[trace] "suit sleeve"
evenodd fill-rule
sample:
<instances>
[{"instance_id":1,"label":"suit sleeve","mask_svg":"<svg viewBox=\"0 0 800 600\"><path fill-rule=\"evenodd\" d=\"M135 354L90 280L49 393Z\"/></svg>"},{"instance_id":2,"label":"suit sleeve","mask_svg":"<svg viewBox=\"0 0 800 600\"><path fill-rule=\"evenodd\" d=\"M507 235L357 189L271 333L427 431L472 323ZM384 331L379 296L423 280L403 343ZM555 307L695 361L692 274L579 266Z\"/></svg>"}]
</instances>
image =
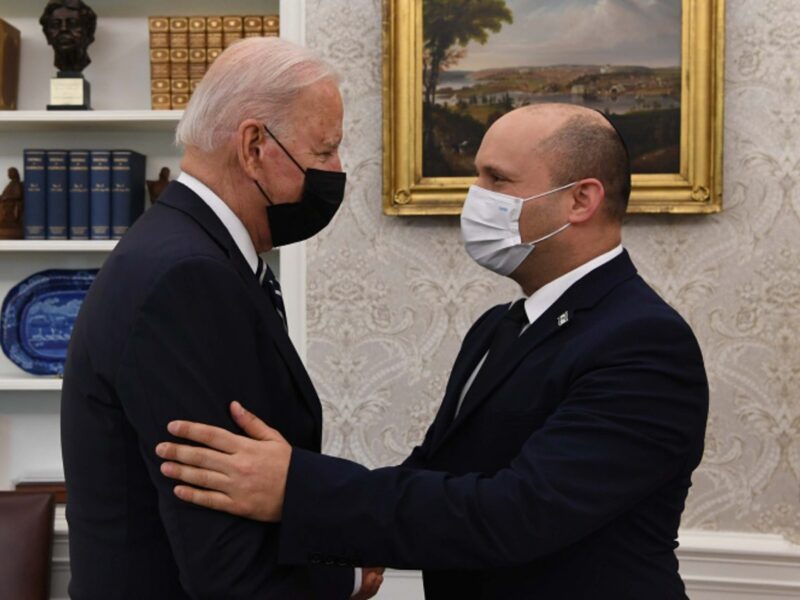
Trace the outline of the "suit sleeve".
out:
<instances>
[{"instance_id":1,"label":"suit sleeve","mask_svg":"<svg viewBox=\"0 0 800 600\"><path fill-rule=\"evenodd\" d=\"M258 362L258 314L239 275L230 266L213 258L197 257L183 261L161 276L148 295L131 332L117 376L116 385L126 416L137 433L141 453L158 494L161 517L180 571L181 584L192 598L316 598L315 588L326 589L330 598L349 598L353 583L352 569L314 569L276 566L279 527L259 523L182 503L172 492L175 482L161 475L155 445L171 438L165 427L173 419L195 420L234 430L236 426L228 415L228 405L233 398L254 405L282 401L282 397L268 397L272 391Z\"/></svg>"},{"instance_id":2,"label":"suit sleeve","mask_svg":"<svg viewBox=\"0 0 800 600\"><path fill-rule=\"evenodd\" d=\"M454 475L399 467L368 470L352 462L295 450L290 467L282 522L281 555L286 563L297 564L343 555L359 562L399 568L448 569L494 568L524 564L565 547L589 535L660 488L699 460L706 420L708 389L700 352L688 327L674 318L646 323L647 336L642 334L642 322L619 331L591 353L596 359L573 377L561 403L543 426L532 434L508 466L493 474Z\"/></svg>"}]
</instances>

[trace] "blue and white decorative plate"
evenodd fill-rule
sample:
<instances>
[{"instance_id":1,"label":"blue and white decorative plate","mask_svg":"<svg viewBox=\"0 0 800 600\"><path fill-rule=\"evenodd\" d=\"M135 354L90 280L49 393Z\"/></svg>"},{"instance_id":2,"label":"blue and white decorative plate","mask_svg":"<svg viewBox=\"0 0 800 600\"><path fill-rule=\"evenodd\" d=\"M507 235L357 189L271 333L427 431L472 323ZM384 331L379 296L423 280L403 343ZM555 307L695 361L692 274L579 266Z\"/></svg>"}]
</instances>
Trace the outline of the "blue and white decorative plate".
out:
<instances>
[{"instance_id":1,"label":"blue and white decorative plate","mask_svg":"<svg viewBox=\"0 0 800 600\"><path fill-rule=\"evenodd\" d=\"M63 373L71 333L81 305L98 271L94 270L47 270L32 275L15 286L4 299L0 316L0 341L3 350L10 360L27 372L38 375L58 375Z\"/></svg>"}]
</instances>

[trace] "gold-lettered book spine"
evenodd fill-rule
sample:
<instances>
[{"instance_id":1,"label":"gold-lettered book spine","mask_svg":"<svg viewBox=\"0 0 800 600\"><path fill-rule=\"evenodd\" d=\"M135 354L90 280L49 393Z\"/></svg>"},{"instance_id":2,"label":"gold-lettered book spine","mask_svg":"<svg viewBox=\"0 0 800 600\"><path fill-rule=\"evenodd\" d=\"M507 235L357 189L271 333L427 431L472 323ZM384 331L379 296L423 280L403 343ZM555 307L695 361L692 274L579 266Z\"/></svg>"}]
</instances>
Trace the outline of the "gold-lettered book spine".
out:
<instances>
[{"instance_id":1,"label":"gold-lettered book spine","mask_svg":"<svg viewBox=\"0 0 800 600\"><path fill-rule=\"evenodd\" d=\"M169 48L169 17L148 17L149 31L149 45L151 49L158 48Z\"/></svg>"},{"instance_id":2,"label":"gold-lettered book spine","mask_svg":"<svg viewBox=\"0 0 800 600\"><path fill-rule=\"evenodd\" d=\"M206 38L207 48L223 48L223 22L222 17L216 16L206 17Z\"/></svg>"},{"instance_id":3,"label":"gold-lettered book spine","mask_svg":"<svg viewBox=\"0 0 800 600\"><path fill-rule=\"evenodd\" d=\"M158 95L166 93L170 93L171 89L171 79L151 79L151 95Z\"/></svg>"},{"instance_id":4,"label":"gold-lettered book spine","mask_svg":"<svg viewBox=\"0 0 800 600\"><path fill-rule=\"evenodd\" d=\"M239 16L225 16L223 19L223 47L226 48L243 37L243 17Z\"/></svg>"},{"instance_id":5,"label":"gold-lettered book spine","mask_svg":"<svg viewBox=\"0 0 800 600\"><path fill-rule=\"evenodd\" d=\"M205 75L207 62L207 52L205 48L195 48L189 50L189 79L200 79Z\"/></svg>"},{"instance_id":6,"label":"gold-lettered book spine","mask_svg":"<svg viewBox=\"0 0 800 600\"><path fill-rule=\"evenodd\" d=\"M263 19L259 16L247 16L243 18L243 29L245 38L256 37L262 37Z\"/></svg>"},{"instance_id":7,"label":"gold-lettered book spine","mask_svg":"<svg viewBox=\"0 0 800 600\"><path fill-rule=\"evenodd\" d=\"M188 48L189 25L189 21L188 17L170 17L169 22L169 40L170 48Z\"/></svg>"},{"instance_id":8,"label":"gold-lettered book spine","mask_svg":"<svg viewBox=\"0 0 800 600\"><path fill-rule=\"evenodd\" d=\"M171 94L168 92L165 93L151 94L151 108L154 110L171 110Z\"/></svg>"},{"instance_id":9,"label":"gold-lettered book spine","mask_svg":"<svg viewBox=\"0 0 800 600\"><path fill-rule=\"evenodd\" d=\"M172 80L189 78L189 52L188 48L171 48L169 52L170 58L170 77Z\"/></svg>"},{"instance_id":10,"label":"gold-lettered book spine","mask_svg":"<svg viewBox=\"0 0 800 600\"><path fill-rule=\"evenodd\" d=\"M222 48L208 48L207 51L207 63L209 67L222 52Z\"/></svg>"},{"instance_id":11,"label":"gold-lettered book spine","mask_svg":"<svg viewBox=\"0 0 800 600\"><path fill-rule=\"evenodd\" d=\"M202 17L189 17L189 48L204 49L207 47L206 27L206 18L201 16Z\"/></svg>"},{"instance_id":12,"label":"gold-lettered book spine","mask_svg":"<svg viewBox=\"0 0 800 600\"><path fill-rule=\"evenodd\" d=\"M265 37L278 37L280 32L280 20L278 15L268 15L263 17L262 34Z\"/></svg>"},{"instance_id":13,"label":"gold-lettered book spine","mask_svg":"<svg viewBox=\"0 0 800 600\"><path fill-rule=\"evenodd\" d=\"M16 110L17 106L20 64L20 31L0 18L0 110Z\"/></svg>"},{"instance_id":14,"label":"gold-lettered book spine","mask_svg":"<svg viewBox=\"0 0 800 600\"><path fill-rule=\"evenodd\" d=\"M171 93L171 108L177 110L181 110L185 109L188 103L189 99L188 93L183 93L180 92L176 93Z\"/></svg>"},{"instance_id":15,"label":"gold-lettered book spine","mask_svg":"<svg viewBox=\"0 0 800 600\"><path fill-rule=\"evenodd\" d=\"M151 108L154 110L170 110L170 50L166 48L155 48L150 50L151 84ZM163 92L155 92L153 88L156 84L165 88Z\"/></svg>"}]
</instances>

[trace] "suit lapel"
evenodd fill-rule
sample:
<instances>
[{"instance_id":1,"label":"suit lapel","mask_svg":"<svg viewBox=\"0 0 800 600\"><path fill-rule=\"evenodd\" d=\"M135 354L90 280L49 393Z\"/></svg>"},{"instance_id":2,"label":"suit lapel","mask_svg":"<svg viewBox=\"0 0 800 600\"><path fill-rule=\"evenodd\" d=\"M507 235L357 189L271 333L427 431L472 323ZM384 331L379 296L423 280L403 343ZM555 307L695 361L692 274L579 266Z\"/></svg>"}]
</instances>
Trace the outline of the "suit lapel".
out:
<instances>
[{"instance_id":1,"label":"suit lapel","mask_svg":"<svg viewBox=\"0 0 800 600\"><path fill-rule=\"evenodd\" d=\"M479 373L465 398L457 417L445 422L450 424L438 439L433 452L456 432L484 402L488 400L495 389L510 377L524 358L547 341L572 325L575 314L591 308L614 288L637 273L626 250L621 255L592 271L574 284L529 327L510 350L505 364L491 373ZM498 323L495 322L486 339L490 340ZM454 392L457 400L462 388L459 386ZM483 353L488 349L488 341L484 340Z\"/></svg>"},{"instance_id":2,"label":"suit lapel","mask_svg":"<svg viewBox=\"0 0 800 600\"><path fill-rule=\"evenodd\" d=\"M508 307L504 305L502 310L496 309L494 315L488 315L481 327L474 332L462 347L455 361L448 383L443 401L434 423L434 432L433 441L434 447L444 435L452 423L462 390L471 375L487 351L496 328Z\"/></svg>"},{"instance_id":3,"label":"suit lapel","mask_svg":"<svg viewBox=\"0 0 800 600\"><path fill-rule=\"evenodd\" d=\"M195 220L225 252L245 283L245 287L258 308L272 340L294 379L301 397L313 415L316 427L315 438L321 438L322 418L320 402L308 374L291 341L277 312L268 305L269 299L259 284L246 260L228 231L210 207L190 189L180 183L172 181L158 202L183 212Z\"/></svg>"}]
</instances>

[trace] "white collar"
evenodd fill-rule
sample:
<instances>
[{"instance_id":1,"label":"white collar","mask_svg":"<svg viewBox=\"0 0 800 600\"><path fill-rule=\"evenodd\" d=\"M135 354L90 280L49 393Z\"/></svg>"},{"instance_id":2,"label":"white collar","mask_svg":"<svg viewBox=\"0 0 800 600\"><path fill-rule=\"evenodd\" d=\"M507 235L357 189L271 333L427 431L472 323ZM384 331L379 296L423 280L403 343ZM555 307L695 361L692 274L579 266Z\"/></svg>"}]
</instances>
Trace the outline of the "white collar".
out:
<instances>
[{"instance_id":1,"label":"white collar","mask_svg":"<svg viewBox=\"0 0 800 600\"><path fill-rule=\"evenodd\" d=\"M620 255L624 251L621 244L613 249L590 260L582 265L550 282L536 291L525 300L525 309L529 322L533 323L561 297L568 288L592 271Z\"/></svg>"},{"instance_id":2,"label":"white collar","mask_svg":"<svg viewBox=\"0 0 800 600\"><path fill-rule=\"evenodd\" d=\"M257 273L258 263L258 255L252 240L243 223L223 200L213 191L198 179L185 172L181 172L176 180L190 189L204 201L220 220L231 236L253 272Z\"/></svg>"}]
</instances>

